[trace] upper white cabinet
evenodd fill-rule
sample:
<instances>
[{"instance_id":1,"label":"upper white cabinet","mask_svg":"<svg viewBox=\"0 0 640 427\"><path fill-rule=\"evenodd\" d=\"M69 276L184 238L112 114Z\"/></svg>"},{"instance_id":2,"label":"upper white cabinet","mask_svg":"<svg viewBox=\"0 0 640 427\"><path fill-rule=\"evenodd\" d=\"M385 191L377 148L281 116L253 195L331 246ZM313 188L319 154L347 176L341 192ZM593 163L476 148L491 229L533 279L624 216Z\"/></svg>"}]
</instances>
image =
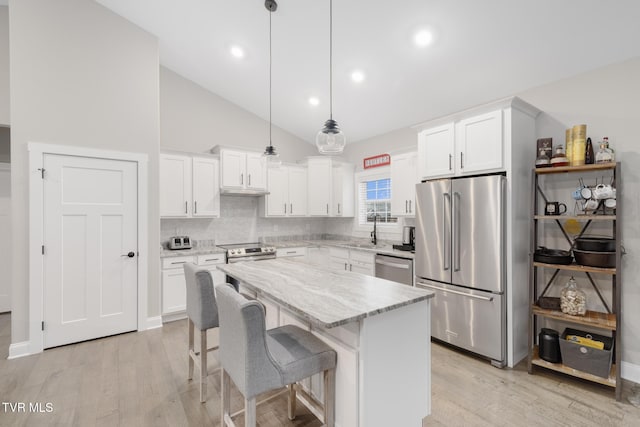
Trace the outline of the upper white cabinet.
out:
<instances>
[{"instance_id":1,"label":"upper white cabinet","mask_svg":"<svg viewBox=\"0 0 640 427\"><path fill-rule=\"evenodd\" d=\"M306 161L308 177L307 181L308 205L308 214L312 216L335 216L348 217L354 215L355 198L354 191L354 165L340 162L331 158L311 157Z\"/></svg>"},{"instance_id":2,"label":"upper white cabinet","mask_svg":"<svg viewBox=\"0 0 640 427\"><path fill-rule=\"evenodd\" d=\"M354 191L355 186L354 179L354 165L342 163L332 165L332 207L331 212L332 216L352 217L354 214L355 196Z\"/></svg>"},{"instance_id":3,"label":"upper white cabinet","mask_svg":"<svg viewBox=\"0 0 640 427\"><path fill-rule=\"evenodd\" d=\"M427 179L446 176L461 175L482 172L491 172L504 170L503 155L503 110L499 109L486 113L457 120L420 131L418 135L419 170L419 179Z\"/></svg>"},{"instance_id":4,"label":"upper white cabinet","mask_svg":"<svg viewBox=\"0 0 640 427\"><path fill-rule=\"evenodd\" d=\"M194 157L183 155L161 153L160 158L160 217L216 217L220 215L219 186L219 160L212 157Z\"/></svg>"},{"instance_id":5,"label":"upper white cabinet","mask_svg":"<svg viewBox=\"0 0 640 427\"><path fill-rule=\"evenodd\" d=\"M260 199L260 207L261 211L266 217L307 216L307 171L305 167L299 166L283 166L278 168L272 168L268 169L268 188L269 194L265 196L264 200Z\"/></svg>"},{"instance_id":6,"label":"upper white cabinet","mask_svg":"<svg viewBox=\"0 0 640 427\"><path fill-rule=\"evenodd\" d=\"M391 178L391 213L395 216L415 216L415 186L419 181L417 172L418 154L416 151L392 156L390 172Z\"/></svg>"},{"instance_id":7,"label":"upper white cabinet","mask_svg":"<svg viewBox=\"0 0 640 427\"><path fill-rule=\"evenodd\" d=\"M224 190L261 190L266 191L266 184L267 180L266 175L266 166L261 158L261 154L257 152L249 152L224 148L219 149L221 164L221 188Z\"/></svg>"}]
</instances>

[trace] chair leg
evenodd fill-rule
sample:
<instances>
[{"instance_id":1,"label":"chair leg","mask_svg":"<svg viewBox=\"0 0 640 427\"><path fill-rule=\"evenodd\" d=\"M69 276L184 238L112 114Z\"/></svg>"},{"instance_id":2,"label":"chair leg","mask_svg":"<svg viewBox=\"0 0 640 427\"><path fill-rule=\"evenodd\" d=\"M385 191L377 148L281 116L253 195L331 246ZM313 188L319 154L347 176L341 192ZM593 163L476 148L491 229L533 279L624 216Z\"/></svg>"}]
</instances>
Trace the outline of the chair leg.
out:
<instances>
[{"instance_id":1,"label":"chair leg","mask_svg":"<svg viewBox=\"0 0 640 427\"><path fill-rule=\"evenodd\" d=\"M290 384L286 387L288 387L288 419L290 420L294 420L295 418L296 406L296 395L295 382L294 384Z\"/></svg>"},{"instance_id":2,"label":"chair leg","mask_svg":"<svg viewBox=\"0 0 640 427\"><path fill-rule=\"evenodd\" d=\"M254 397L247 400L245 397L245 427L256 427L256 398Z\"/></svg>"},{"instance_id":3,"label":"chair leg","mask_svg":"<svg viewBox=\"0 0 640 427\"><path fill-rule=\"evenodd\" d=\"M230 378L227 372L223 369L221 369L221 426L224 427L228 425L227 418L230 419Z\"/></svg>"},{"instance_id":4,"label":"chair leg","mask_svg":"<svg viewBox=\"0 0 640 427\"><path fill-rule=\"evenodd\" d=\"M325 425L328 427L334 427L335 419L335 380L336 372L335 368L324 371L324 411Z\"/></svg>"},{"instance_id":5,"label":"chair leg","mask_svg":"<svg viewBox=\"0 0 640 427\"><path fill-rule=\"evenodd\" d=\"M207 381L207 339L206 330L202 330L200 333L200 402L202 403L206 401Z\"/></svg>"},{"instance_id":6,"label":"chair leg","mask_svg":"<svg viewBox=\"0 0 640 427\"><path fill-rule=\"evenodd\" d=\"M192 380L193 376L194 368L194 362L192 358L191 353L194 349L194 324L190 318L188 318L188 357L189 361L188 368L188 380Z\"/></svg>"}]
</instances>

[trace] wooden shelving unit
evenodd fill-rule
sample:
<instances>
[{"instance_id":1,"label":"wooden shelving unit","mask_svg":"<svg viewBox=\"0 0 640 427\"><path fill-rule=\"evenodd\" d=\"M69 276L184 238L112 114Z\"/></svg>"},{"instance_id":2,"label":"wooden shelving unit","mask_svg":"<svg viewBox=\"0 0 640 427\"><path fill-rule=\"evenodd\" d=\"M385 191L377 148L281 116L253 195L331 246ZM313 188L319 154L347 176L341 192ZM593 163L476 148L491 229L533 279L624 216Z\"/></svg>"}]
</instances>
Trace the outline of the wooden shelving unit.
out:
<instances>
[{"instance_id":1,"label":"wooden shelving unit","mask_svg":"<svg viewBox=\"0 0 640 427\"><path fill-rule=\"evenodd\" d=\"M552 167L533 170L532 207L532 215L529 288L530 292L529 341L528 372L533 374L533 366L540 367L612 387L615 389L616 400L620 400L622 388L620 373L622 346L620 302L621 296L621 218L617 215L603 214L573 215L540 215L539 199L546 199L539 181L539 176L554 174L599 171L609 171L613 176L618 196L617 214L621 212L620 200L621 186L620 163L611 163L574 167ZM562 227L561 222L569 219L585 222L580 235L587 229L592 222L611 222L613 236L616 240L616 266L612 268L602 268L579 265L575 263L564 265L535 262L533 256L541 234L538 223L551 221ZM574 369L561 363L551 363L541 359L538 354L537 335L541 319L550 319L567 323L572 327L578 325L589 331L593 329L610 331L614 339L614 358L608 378L599 377L589 373ZM608 276L612 283L612 306L610 312L587 311L586 316L572 316L557 310L540 308L536 303L541 294L541 283L542 274L538 274L541 269L552 269L557 271L567 271L580 273L589 279L601 299L602 297L593 280L591 275ZM550 286L555 286L553 277L542 291L543 295ZM569 236L563 232L569 243L574 244ZM603 301L608 311L608 305Z\"/></svg>"}]
</instances>

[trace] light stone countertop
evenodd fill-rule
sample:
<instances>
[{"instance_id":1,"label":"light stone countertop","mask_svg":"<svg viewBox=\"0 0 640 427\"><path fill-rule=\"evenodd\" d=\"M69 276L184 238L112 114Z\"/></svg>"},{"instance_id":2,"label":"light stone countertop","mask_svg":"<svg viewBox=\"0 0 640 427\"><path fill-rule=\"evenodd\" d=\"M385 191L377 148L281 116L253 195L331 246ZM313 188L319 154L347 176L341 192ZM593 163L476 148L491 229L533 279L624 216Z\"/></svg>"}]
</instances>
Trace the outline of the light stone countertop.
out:
<instances>
[{"instance_id":1,"label":"light stone countertop","mask_svg":"<svg viewBox=\"0 0 640 427\"><path fill-rule=\"evenodd\" d=\"M333 271L329 269L286 258L221 265L218 269L237 280L244 286L257 292L258 296L263 295L294 312L315 325L325 328L335 327L431 298L434 294L428 291L386 280L348 271Z\"/></svg>"},{"instance_id":2,"label":"light stone countertop","mask_svg":"<svg viewBox=\"0 0 640 427\"><path fill-rule=\"evenodd\" d=\"M226 250L213 246L207 247L198 247L191 249L184 249L176 250L162 249L160 253L160 258L187 256L205 255L210 254L226 253Z\"/></svg>"},{"instance_id":3,"label":"light stone countertop","mask_svg":"<svg viewBox=\"0 0 640 427\"><path fill-rule=\"evenodd\" d=\"M415 254L408 251L404 251L393 249L393 244L387 243L380 243L374 246L367 241L349 240L300 240L298 241L283 241L268 243L265 244L274 246L278 248L307 247L312 246L330 246L358 250L408 259L415 259Z\"/></svg>"}]
</instances>

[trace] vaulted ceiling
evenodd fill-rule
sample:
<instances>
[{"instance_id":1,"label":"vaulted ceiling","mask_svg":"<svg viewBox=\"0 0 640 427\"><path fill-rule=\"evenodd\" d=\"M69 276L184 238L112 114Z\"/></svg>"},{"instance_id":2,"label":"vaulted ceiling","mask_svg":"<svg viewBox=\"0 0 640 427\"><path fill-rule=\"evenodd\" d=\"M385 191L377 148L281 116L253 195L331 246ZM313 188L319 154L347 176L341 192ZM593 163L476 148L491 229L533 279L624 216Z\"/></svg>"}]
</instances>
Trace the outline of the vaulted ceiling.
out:
<instances>
[{"instance_id":1,"label":"vaulted ceiling","mask_svg":"<svg viewBox=\"0 0 640 427\"><path fill-rule=\"evenodd\" d=\"M640 2L636 0L457 0L333 0L333 114L351 143L519 92L549 82L640 55ZM268 62L269 12L265 9L263 0L96 0L159 38L161 64L266 120L269 116ZM311 143L329 115L329 0L277 0L279 8L272 16L273 52L273 123ZM413 37L421 30L430 30L434 40L427 46L417 46ZM245 56L236 59L229 51L235 46L241 48ZM358 83L353 81L352 74L356 69L363 73L364 79ZM319 103L312 107L309 97L316 97Z\"/></svg>"}]
</instances>

